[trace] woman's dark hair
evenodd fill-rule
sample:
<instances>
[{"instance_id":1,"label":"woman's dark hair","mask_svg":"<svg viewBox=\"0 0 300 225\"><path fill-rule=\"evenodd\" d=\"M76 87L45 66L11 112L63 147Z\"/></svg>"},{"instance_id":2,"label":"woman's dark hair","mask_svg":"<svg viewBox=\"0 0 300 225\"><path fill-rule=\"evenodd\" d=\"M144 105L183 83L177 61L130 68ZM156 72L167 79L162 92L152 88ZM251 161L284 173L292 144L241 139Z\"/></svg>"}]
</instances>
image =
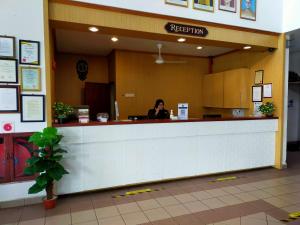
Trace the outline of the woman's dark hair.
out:
<instances>
[{"instance_id":1,"label":"woman's dark hair","mask_svg":"<svg viewBox=\"0 0 300 225\"><path fill-rule=\"evenodd\" d=\"M155 108L157 108L161 102L164 106L164 101L161 99L157 99L155 104Z\"/></svg>"}]
</instances>

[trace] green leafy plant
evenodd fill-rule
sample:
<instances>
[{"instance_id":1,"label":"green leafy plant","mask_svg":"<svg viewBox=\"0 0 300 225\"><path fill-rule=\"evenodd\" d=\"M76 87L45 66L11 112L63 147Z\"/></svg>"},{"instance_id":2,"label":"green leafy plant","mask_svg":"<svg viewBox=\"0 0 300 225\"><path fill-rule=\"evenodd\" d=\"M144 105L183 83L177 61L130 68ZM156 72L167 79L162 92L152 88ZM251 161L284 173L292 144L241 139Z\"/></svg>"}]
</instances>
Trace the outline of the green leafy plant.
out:
<instances>
[{"instance_id":1,"label":"green leafy plant","mask_svg":"<svg viewBox=\"0 0 300 225\"><path fill-rule=\"evenodd\" d=\"M46 190L47 196L47 200L53 199L53 187L54 181L59 181L64 175L68 173L60 163L63 158L63 154L68 152L65 150L60 148L59 143L63 136L57 133L57 129L52 127L49 127L42 130L44 131L35 133L29 138L29 142L35 146L32 150L32 157L27 160L28 165L23 172L27 175L31 175L40 174L35 178L36 183L28 189L28 194L34 194Z\"/></svg>"},{"instance_id":2,"label":"green leafy plant","mask_svg":"<svg viewBox=\"0 0 300 225\"><path fill-rule=\"evenodd\" d=\"M265 102L267 103L263 104L259 107L259 111L265 115L270 116L272 116L275 110L276 109L274 104L271 102Z\"/></svg>"},{"instance_id":3,"label":"green leafy plant","mask_svg":"<svg viewBox=\"0 0 300 225\"><path fill-rule=\"evenodd\" d=\"M74 112L74 109L69 105L65 104L61 102L55 102L53 107L55 118L61 119L66 118Z\"/></svg>"}]
</instances>

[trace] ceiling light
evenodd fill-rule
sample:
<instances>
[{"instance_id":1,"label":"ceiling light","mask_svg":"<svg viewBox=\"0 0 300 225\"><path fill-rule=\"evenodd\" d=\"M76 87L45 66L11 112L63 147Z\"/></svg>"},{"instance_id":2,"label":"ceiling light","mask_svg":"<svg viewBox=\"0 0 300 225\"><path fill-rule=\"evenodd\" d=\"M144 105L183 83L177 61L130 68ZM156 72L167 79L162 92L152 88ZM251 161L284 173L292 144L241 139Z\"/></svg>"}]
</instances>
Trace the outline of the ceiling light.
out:
<instances>
[{"instance_id":1,"label":"ceiling light","mask_svg":"<svg viewBox=\"0 0 300 225\"><path fill-rule=\"evenodd\" d=\"M196 49L199 50L203 49L203 47L201 46L197 46Z\"/></svg>"},{"instance_id":2,"label":"ceiling light","mask_svg":"<svg viewBox=\"0 0 300 225\"><path fill-rule=\"evenodd\" d=\"M248 50L252 48L251 46L244 46L243 48L244 50Z\"/></svg>"},{"instance_id":3,"label":"ceiling light","mask_svg":"<svg viewBox=\"0 0 300 225\"><path fill-rule=\"evenodd\" d=\"M113 37L112 36L111 41L116 42L119 40L117 37Z\"/></svg>"},{"instance_id":4,"label":"ceiling light","mask_svg":"<svg viewBox=\"0 0 300 225\"><path fill-rule=\"evenodd\" d=\"M180 42L185 42L186 40L186 38L178 38L177 41Z\"/></svg>"},{"instance_id":5,"label":"ceiling light","mask_svg":"<svg viewBox=\"0 0 300 225\"><path fill-rule=\"evenodd\" d=\"M92 32L98 32L100 30L96 27L89 27L88 29Z\"/></svg>"}]
</instances>

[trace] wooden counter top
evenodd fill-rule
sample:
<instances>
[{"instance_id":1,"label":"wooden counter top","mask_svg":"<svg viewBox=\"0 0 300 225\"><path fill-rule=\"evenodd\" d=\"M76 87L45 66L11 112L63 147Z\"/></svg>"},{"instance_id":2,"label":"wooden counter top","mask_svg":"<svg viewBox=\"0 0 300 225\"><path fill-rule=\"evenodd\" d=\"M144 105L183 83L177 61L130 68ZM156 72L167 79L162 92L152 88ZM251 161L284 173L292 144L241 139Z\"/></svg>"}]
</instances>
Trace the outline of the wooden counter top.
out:
<instances>
[{"instance_id":1,"label":"wooden counter top","mask_svg":"<svg viewBox=\"0 0 300 225\"><path fill-rule=\"evenodd\" d=\"M88 123L83 123L73 122L62 124L53 124L53 127L63 127L84 126L95 126L116 125L125 125L136 124L167 123L172 123L193 122L206 122L227 121L233 121L254 120L261 120L278 119L278 117L241 117L237 118L231 117L223 118L209 118L203 119L197 118L193 118L186 120L172 120L168 119L158 120L160 119L154 120L137 120L133 121L127 120L114 121L102 122L98 122L92 121Z\"/></svg>"}]
</instances>

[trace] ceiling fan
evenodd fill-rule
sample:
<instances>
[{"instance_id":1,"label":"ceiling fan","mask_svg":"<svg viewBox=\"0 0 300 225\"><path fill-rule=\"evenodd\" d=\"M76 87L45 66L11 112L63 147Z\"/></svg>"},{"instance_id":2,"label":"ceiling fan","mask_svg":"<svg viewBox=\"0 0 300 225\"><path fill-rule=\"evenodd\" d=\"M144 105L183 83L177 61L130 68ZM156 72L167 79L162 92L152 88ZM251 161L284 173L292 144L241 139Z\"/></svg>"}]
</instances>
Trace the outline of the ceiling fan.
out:
<instances>
[{"instance_id":1,"label":"ceiling fan","mask_svg":"<svg viewBox=\"0 0 300 225\"><path fill-rule=\"evenodd\" d=\"M168 61L164 60L161 54L162 44L160 43L157 44L158 51L158 55L154 56L155 58L155 63L158 64L166 64L164 63L173 64L182 64L187 62L185 61Z\"/></svg>"}]
</instances>

